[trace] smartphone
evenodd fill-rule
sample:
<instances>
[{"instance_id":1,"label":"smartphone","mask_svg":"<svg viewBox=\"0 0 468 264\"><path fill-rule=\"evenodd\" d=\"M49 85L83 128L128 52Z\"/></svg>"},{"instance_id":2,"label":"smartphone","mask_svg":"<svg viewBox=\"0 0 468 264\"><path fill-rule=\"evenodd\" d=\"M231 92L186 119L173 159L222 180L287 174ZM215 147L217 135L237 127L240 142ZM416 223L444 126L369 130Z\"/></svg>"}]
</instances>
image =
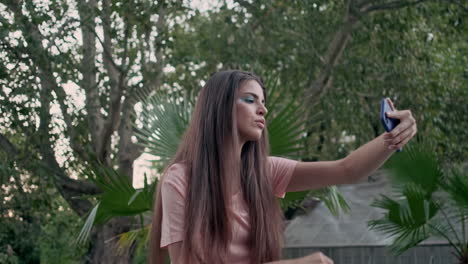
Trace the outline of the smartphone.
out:
<instances>
[{"instance_id":1,"label":"smartphone","mask_svg":"<svg viewBox=\"0 0 468 264\"><path fill-rule=\"evenodd\" d=\"M380 118L383 126L386 131L389 132L393 130L400 122L400 120L398 119L387 117L386 114L388 112L392 112L393 110L387 100L385 98L381 100L381 105ZM398 148L397 152L401 152L403 150L399 149Z\"/></svg>"}]
</instances>

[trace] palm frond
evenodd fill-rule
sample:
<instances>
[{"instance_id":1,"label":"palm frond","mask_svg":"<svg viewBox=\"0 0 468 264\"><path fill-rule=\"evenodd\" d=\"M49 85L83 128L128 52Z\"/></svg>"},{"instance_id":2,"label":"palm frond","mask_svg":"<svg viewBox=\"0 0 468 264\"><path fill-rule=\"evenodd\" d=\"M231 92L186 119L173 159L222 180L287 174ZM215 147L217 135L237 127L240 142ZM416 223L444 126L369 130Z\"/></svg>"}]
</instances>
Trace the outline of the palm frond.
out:
<instances>
[{"instance_id":1,"label":"palm frond","mask_svg":"<svg viewBox=\"0 0 468 264\"><path fill-rule=\"evenodd\" d=\"M408 183L413 183L421 187L425 191L425 195L429 196L437 190L442 179L443 173L434 154L426 144L417 144L415 145L409 146L402 152L397 155L395 155L388 161L386 165L390 170L394 181L398 186L403 187Z\"/></svg>"},{"instance_id":2,"label":"palm frond","mask_svg":"<svg viewBox=\"0 0 468 264\"><path fill-rule=\"evenodd\" d=\"M447 181L444 183L442 185L444 189L451 197L454 202L459 206L463 213L468 214L468 174L463 172L458 169L453 169L450 177L447 177Z\"/></svg>"},{"instance_id":3,"label":"palm frond","mask_svg":"<svg viewBox=\"0 0 468 264\"><path fill-rule=\"evenodd\" d=\"M397 192L401 198L397 200L382 195L379 199L375 200L372 206L384 209L386 212L382 218L368 222L370 228L383 232L394 239L390 249L395 253L399 254L423 241L431 236L438 236L443 238L454 248L456 257L460 260L465 259L468 251L463 248L467 245L465 228L468 186L468 178L459 171L454 171L450 177L444 175L435 157L427 146L423 145L408 147L404 153L397 154L388 165L393 173L393 179L397 184ZM455 224L461 224L461 232L456 228Z\"/></svg>"},{"instance_id":4,"label":"palm frond","mask_svg":"<svg viewBox=\"0 0 468 264\"><path fill-rule=\"evenodd\" d=\"M153 206L153 199L157 178L152 184L148 184L146 176L144 180L145 184L142 189L135 189L127 176L105 166L100 166L96 165L87 169L82 172L86 177L94 182L103 192L97 196L98 202L92 210L87 218L83 227L78 237L80 243L84 242L89 236L93 225L100 225L105 223L114 217L123 216L135 216L152 210Z\"/></svg>"},{"instance_id":5,"label":"palm frond","mask_svg":"<svg viewBox=\"0 0 468 264\"><path fill-rule=\"evenodd\" d=\"M100 203L98 202L93 208L88 215L87 219L86 219L84 224L76 240L76 243L79 244L84 244L89 237L92 228L95 221L97 211L99 207Z\"/></svg>"},{"instance_id":6,"label":"palm frond","mask_svg":"<svg viewBox=\"0 0 468 264\"><path fill-rule=\"evenodd\" d=\"M157 92L151 96L142 100L142 108L143 110L137 118L138 121L134 124L135 128L135 134L138 140L139 144L146 148L146 152L159 158L156 163L162 167L173 157L176 152L184 132L188 125L193 105L192 99L180 92L174 92L168 95Z\"/></svg>"},{"instance_id":7,"label":"palm frond","mask_svg":"<svg viewBox=\"0 0 468 264\"><path fill-rule=\"evenodd\" d=\"M336 186L331 186L324 188L310 191L294 192L288 192L285 197L285 198L281 200L281 207L285 210L289 208L298 208L302 207L305 200L313 198L322 201L334 216L338 216L342 212L346 213L350 211L350 208L346 201Z\"/></svg>"},{"instance_id":8,"label":"palm frond","mask_svg":"<svg viewBox=\"0 0 468 264\"><path fill-rule=\"evenodd\" d=\"M331 186L320 190L318 197L316 198L318 198L324 202L327 207L334 216L337 216L342 212L346 213L350 211L350 208L346 201L336 186Z\"/></svg>"},{"instance_id":9,"label":"palm frond","mask_svg":"<svg viewBox=\"0 0 468 264\"><path fill-rule=\"evenodd\" d=\"M269 140L271 148L271 154L274 156L281 156L299 159L303 156L305 149L306 134L308 130L307 123L304 119L304 114L305 110L303 105L298 103L293 99L289 99L291 100L288 104L271 106L276 110L268 117L269 121L268 128Z\"/></svg>"},{"instance_id":10,"label":"palm frond","mask_svg":"<svg viewBox=\"0 0 468 264\"><path fill-rule=\"evenodd\" d=\"M309 192L307 191L302 191L298 192L287 192L284 198L280 200L280 204L283 211L285 211L288 209L294 209L302 206L303 201L308 197Z\"/></svg>"},{"instance_id":11,"label":"palm frond","mask_svg":"<svg viewBox=\"0 0 468 264\"><path fill-rule=\"evenodd\" d=\"M403 190L403 199L397 201L387 196L383 195L372 203L372 206L384 209L386 212L382 218L376 220L372 220L368 222L369 227L394 238L390 249L397 254L401 254L408 249L418 244L432 235L430 226L435 216L439 210L439 206L427 195L426 190L420 186L413 183L408 183Z\"/></svg>"},{"instance_id":12,"label":"palm frond","mask_svg":"<svg viewBox=\"0 0 468 264\"><path fill-rule=\"evenodd\" d=\"M154 186L157 184L157 180L152 184L145 187L139 190L135 189L127 176L105 166L94 167L94 170L85 170L84 173L87 177L96 183L103 191L99 198L101 205L97 213L95 222L98 224L102 224L106 222L111 218L117 216L134 216L152 209L153 201Z\"/></svg>"},{"instance_id":13,"label":"palm frond","mask_svg":"<svg viewBox=\"0 0 468 264\"><path fill-rule=\"evenodd\" d=\"M127 232L123 233L118 236L117 248L117 252L119 255L123 255L127 254L132 247L136 245L136 251L139 252L146 246L149 240L149 236L151 227L151 225L148 225L141 228L131 230Z\"/></svg>"},{"instance_id":14,"label":"palm frond","mask_svg":"<svg viewBox=\"0 0 468 264\"><path fill-rule=\"evenodd\" d=\"M447 241L452 247L455 251L455 255L459 258L463 255L462 250L463 252L463 243L461 243L458 237L456 232L454 232L453 228L450 224L446 219L440 220L436 219L432 221L431 220L430 228L434 231L434 235L446 239Z\"/></svg>"}]
</instances>

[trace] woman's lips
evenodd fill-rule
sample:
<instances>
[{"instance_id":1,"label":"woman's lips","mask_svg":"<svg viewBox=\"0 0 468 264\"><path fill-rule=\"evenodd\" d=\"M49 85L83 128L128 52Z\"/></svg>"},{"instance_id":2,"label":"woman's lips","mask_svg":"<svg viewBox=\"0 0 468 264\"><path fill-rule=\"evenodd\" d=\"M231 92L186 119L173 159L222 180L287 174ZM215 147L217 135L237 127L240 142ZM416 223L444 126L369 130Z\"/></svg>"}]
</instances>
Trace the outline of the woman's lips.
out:
<instances>
[{"instance_id":1,"label":"woman's lips","mask_svg":"<svg viewBox=\"0 0 468 264\"><path fill-rule=\"evenodd\" d=\"M264 129L265 125L264 126L264 121L260 121L258 120L254 122L258 125L256 126L258 126L262 129Z\"/></svg>"}]
</instances>

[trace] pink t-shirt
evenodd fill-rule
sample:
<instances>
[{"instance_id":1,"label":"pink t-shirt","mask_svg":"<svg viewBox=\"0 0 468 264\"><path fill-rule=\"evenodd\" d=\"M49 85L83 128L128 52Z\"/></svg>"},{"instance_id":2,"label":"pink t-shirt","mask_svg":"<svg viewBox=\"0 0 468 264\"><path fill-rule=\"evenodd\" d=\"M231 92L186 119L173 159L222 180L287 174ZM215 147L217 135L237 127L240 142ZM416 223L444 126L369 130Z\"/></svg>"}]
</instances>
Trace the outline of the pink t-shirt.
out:
<instances>
[{"instance_id":1,"label":"pink t-shirt","mask_svg":"<svg viewBox=\"0 0 468 264\"><path fill-rule=\"evenodd\" d=\"M184 221L184 206L186 194L187 180L185 173L185 168L180 164L173 164L166 172L161 190L162 194L162 204L163 208L162 227L161 247L165 247L176 242L182 241L183 237ZM239 191L234 197L229 208L229 213L233 219L232 225L233 231L233 238L229 246L228 257L228 263L239 264L248 264L250 251L247 245L250 227L248 209L242 196ZM283 198L297 162L293 160L276 157L269 157L268 159L272 177L273 189L275 196Z\"/></svg>"}]
</instances>

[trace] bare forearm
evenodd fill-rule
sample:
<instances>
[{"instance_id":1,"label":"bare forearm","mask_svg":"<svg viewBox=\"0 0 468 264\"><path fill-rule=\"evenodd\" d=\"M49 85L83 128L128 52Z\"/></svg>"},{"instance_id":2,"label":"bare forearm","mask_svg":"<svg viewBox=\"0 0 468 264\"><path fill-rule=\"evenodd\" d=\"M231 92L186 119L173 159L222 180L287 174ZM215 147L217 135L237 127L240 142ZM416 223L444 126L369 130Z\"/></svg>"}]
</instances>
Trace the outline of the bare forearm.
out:
<instances>
[{"instance_id":1,"label":"bare forearm","mask_svg":"<svg viewBox=\"0 0 468 264\"><path fill-rule=\"evenodd\" d=\"M394 150L390 150L385 146L383 137L385 133L381 134L381 135L357 149L347 156L343 161L345 167L348 175L349 182L351 182L367 176L384 164L387 159L396 151Z\"/></svg>"}]
</instances>

